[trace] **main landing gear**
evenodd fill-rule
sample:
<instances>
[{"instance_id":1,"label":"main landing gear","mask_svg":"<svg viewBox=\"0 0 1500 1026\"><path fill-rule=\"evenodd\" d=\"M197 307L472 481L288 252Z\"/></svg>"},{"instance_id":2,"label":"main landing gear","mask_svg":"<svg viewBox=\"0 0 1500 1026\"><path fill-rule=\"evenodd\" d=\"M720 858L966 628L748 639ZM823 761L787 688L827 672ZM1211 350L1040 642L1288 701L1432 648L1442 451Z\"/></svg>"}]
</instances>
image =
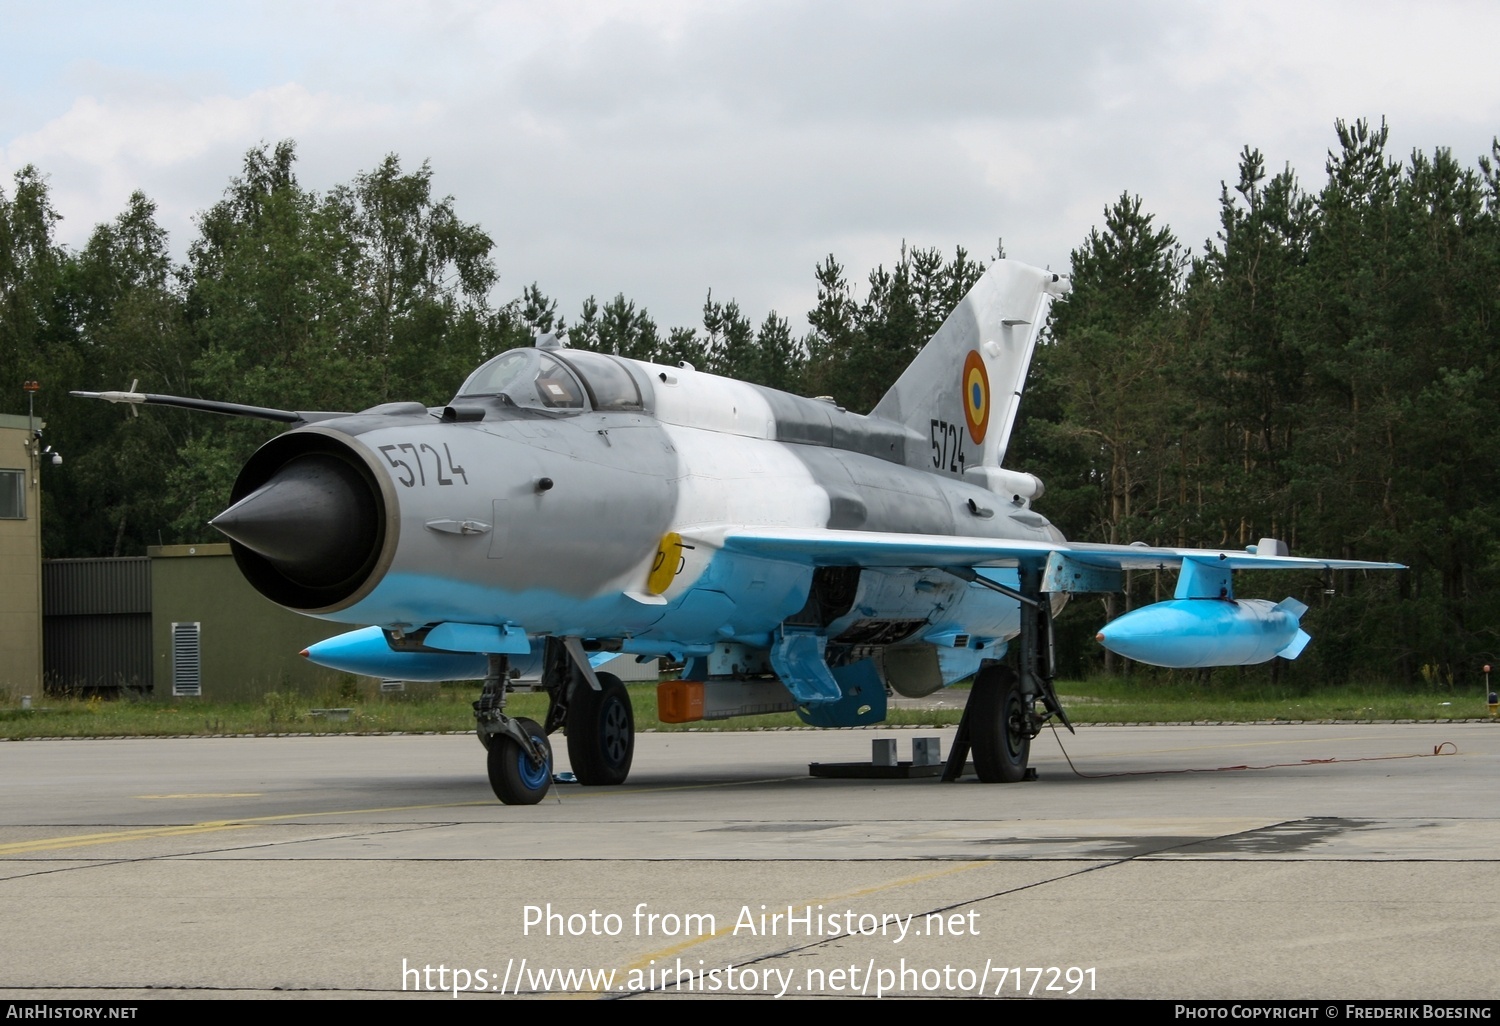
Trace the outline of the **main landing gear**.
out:
<instances>
[{"instance_id":1,"label":"main landing gear","mask_svg":"<svg viewBox=\"0 0 1500 1026\"><path fill-rule=\"evenodd\" d=\"M544 655L542 683L550 698L544 725L525 718L510 718L503 713L510 666L506 656L491 654L489 670L480 698L474 705L478 736L488 751L488 775L494 793L504 804L536 804L546 795L553 781L553 755L547 736L561 728L566 731L569 760L578 783L586 785L619 785L627 779L633 758L634 740L633 711L628 691L618 677L607 673L594 674L576 641L548 638ZM589 676L599 683L596 691Z\"/></svg>"},{"instance_id":2,"label":"main landing gear","mask_svg":"<svg viewBox=\"0 0 1500 1026\"><path fill-rule=\"evenodd\" d=\"M1018 571L1021 587L1018 591L973 575L965 578L1019 600L1021 613L1021 629L1018 639L1020 673L998 663L985 664L976 675L942 779L953 782L961 777L972 749L974 771L982 783L1012 783L1035 778L1035 770L1028 767L1031 742L1054 715L1069 729L1073 729L1057 698L1053 683L1054 659L1050 600L1039 591L1040 570L1021 567Z\"/></svg>"},{"instance_id":3,"label":"main landing gear","mask_svg":"<svg viewBox=\"0 0 1500 1026\"><path fill-rule=\"evenodd\" d=\"M1013 783L1027 779L1030 741L1040 727L1032 724L1033 706L1021 692L1017 675L1006 666L994 665L983 668L975 679L965 711L965 718L970 720L970 737L975 771L981 782Z\"/></svg>"},{"instance_id":4,"label":"main landing gear","mask_svg":"<svg viewBox=\"0 0 1500 1026\"><path fill-rule=\"evenodd\" d=\"M600 690L595 691L585 679L575 682L568 706L566 729L569 759L578 782L587 785L619 785L627 779L633 757L634 731L633 709L627 689L617 676L607 673L597 673Z\"/></svg>"}]
</instances>

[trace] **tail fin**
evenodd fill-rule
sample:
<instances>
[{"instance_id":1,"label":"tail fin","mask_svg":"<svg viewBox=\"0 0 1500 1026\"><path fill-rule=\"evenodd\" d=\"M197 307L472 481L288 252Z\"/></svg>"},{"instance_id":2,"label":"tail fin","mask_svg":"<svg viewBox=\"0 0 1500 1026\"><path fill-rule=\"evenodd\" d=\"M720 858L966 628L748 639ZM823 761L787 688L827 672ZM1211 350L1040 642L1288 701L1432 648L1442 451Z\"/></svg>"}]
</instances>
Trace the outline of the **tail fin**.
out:
<instances>
[{"instance_id":1,"label":"tail fin","mask_svg":"<svg viewBox=\"0 0 1500 1026\"><path fill-rule=\"evenodd\" d=\"M875 407L871 415L901 423L933 441L930 452L908 452L909 463L936 472L964 475L995 490L1010 490L1009 476L997 473L1008 446L1031 357L1054 299L1067 294L1071 286L1066 276L1003 259L992 265L951 313L933 337Z\"/></svg>"}]
</instances>

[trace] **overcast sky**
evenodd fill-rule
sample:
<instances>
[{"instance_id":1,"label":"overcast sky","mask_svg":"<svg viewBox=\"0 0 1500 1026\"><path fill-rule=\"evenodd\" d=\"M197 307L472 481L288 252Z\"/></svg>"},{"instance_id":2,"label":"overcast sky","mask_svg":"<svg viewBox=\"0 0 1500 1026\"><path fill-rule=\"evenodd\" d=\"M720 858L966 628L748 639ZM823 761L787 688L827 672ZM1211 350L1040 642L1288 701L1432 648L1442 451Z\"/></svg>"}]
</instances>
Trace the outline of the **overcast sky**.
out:
<instances>
[{"instance_id":1,"label":"overcast sky","mask_svg":"<svg viewBox=\"0 0 1500 1026\"><path fill-rule=\"evenodd\" d=\"M831 252L859 279L908 244L991 255L1000 236L1010 257L1062 269L1107 204L1127 190L1196 250L1215 232L1220 181L1233 180L1242 147L1261 148L1273 172L1289 162L1309 189L1319 188L1335 119L1388 120L1394 156L1447 145L1469 167L1500 132L1500 77L1494 70L1500 3L1456 3L960 2L624 2L96 3L0 1L0 189L28 162L49 175L63 243L77 247L138 188L152 198L180 256L194 233L193 216L217 200L252 145L296 139L302 185L322 191L397 153L409 169L430 160L436 189L494 238L502 302L535 279L572 320L583 297L626 293L666 326L698 323L705 291L737 299L754 320L777 308L800 330L815 299L813 265Z\"/></svg>"}]
</instances>

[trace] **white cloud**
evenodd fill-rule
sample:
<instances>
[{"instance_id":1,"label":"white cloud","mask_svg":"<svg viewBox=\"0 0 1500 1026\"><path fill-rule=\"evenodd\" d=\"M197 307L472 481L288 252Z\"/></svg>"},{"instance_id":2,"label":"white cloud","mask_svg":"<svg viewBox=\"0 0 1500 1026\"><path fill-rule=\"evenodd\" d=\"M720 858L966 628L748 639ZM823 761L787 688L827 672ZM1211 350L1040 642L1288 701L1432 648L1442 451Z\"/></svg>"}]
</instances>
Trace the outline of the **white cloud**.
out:
<instances>
[{"instance_id":1,"label":"white cloud","mask_svg":"<svg viewBox=\"0 0 1500 1026\"><path fill-rule=\"evenodd\" d=\"M625 292L666 324L694 322L708 287L759 317L773 305L797 321L814 300L813 263L833 251L857 278L907 243L988 254L1001 234L1012 256L1060 267L1113 199L1130 191L1195 249L1216 230L1219 180L1232 179L1244 144L1262 148L1273 171L1287 161L1316 189L1335 118L1390 118L1394 154L1445 144L1470 163L1500 127L1500 98L1485 48L1500 34L1500 8L1474 3L1257 4L1254 8L1164 0L1154 3L563 3L508 3L218 6L120 11L108 5L64 17L37 6L24 21L28 43L0 42L0 54L27 61L14 81L0 72L0 173L32 161L50 175L67 242L80 243L93 223L115 216L135 187L157 200L179 253L192 236L191 215L217 200L250 146L295 137L302 183L323 190L397 152L409 167L431 158L435 187L494 237L505 297L535 279L572 313L585 295Z\"/></svg>"},{"instance_id":2,"label":"white cloud","mask_svg":"<svg viewBox=\"0 0 1500 1026\"><path fill-rule=\"evenodd\" d=\"M108 167L122 162L145 168L169 166L200 157L227 144L236 145L257 136L290 137L340 124L345 130L367 128L390 118L389 106L351 103L325 93L315 94L296 84L285 84L254 92L242 98L220 95L191 100L143 103L79 96L67 112L35 132L16 138L4 151L8 162L22 161L38 163L55 158Z\"/></svg>"},{"instance_id":3,"label":"white cloud","mask_svg":"<svg viewBox=\"0 0 1500 1026\"><path fill-rule=\"evenodd\" d=\"M54 204L67 220L60 233L63 242L79 246L96 223L111 219L123 209L130 193L140 188L158 202L161 217L180 251L191 234L191 217L214 202L238 168L245 150L265 140L359 136L373 132L399 118L414 122L433 117L432 103L405 110L309 90L298 84L282 84L237 97L225 95L187 96L84 95L76 97L66 113L8 142L0 151L0 165L15 169L31 163L50 175Z\"/></svg>"}]
</instances>

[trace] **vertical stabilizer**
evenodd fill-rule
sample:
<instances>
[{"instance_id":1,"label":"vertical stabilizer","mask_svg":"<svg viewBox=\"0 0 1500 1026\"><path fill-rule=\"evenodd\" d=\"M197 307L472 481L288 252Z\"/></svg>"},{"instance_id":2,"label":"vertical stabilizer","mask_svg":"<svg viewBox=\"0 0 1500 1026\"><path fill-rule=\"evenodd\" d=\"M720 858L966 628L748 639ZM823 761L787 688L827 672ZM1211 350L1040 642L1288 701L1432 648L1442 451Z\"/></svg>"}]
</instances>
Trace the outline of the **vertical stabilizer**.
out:
<instances>
[{"instance_id":1,"label":"vertical stabilizer","mask_svg":"<svg viewBox=\"0 0 1500 1026\"><path fill-rule=\"evenodd\" d=\"M1002 259L990 267L944 322L938 331L872 411L872 415L903 423L931 441L931 450L908 454L911 465L938 472L988 480L987 468L999 468L1008 445L1031 357L1054 300L1070 291L1067 276Z\"/></svg>"}]
</instances>

